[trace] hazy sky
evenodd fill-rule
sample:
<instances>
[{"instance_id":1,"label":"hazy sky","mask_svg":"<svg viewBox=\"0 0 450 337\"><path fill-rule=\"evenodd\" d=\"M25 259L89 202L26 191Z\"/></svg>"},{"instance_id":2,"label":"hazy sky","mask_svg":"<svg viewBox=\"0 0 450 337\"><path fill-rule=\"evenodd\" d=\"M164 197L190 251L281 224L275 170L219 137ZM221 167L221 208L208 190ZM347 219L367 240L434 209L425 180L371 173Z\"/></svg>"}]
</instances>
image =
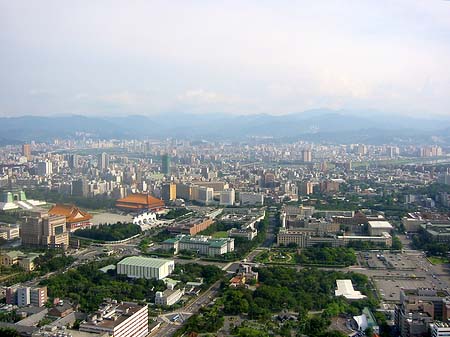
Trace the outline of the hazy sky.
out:
<instances>
[{"instance_id":1,"label":"hazy sky","mask_svg":"<svg viewBox=\"0 0 450 337\"><path fill-rule=\"evenodd\" d=\"M124 1L0 0L0 116L70 114L114 115L180 112L210 113L221 112L240 114L264 113L279 114L298 112L313 108L351 109L370 109L407 114L450 115L450 0L386 0L296 1L292 0L218 1Z\"/></svg>"}]
</instances>

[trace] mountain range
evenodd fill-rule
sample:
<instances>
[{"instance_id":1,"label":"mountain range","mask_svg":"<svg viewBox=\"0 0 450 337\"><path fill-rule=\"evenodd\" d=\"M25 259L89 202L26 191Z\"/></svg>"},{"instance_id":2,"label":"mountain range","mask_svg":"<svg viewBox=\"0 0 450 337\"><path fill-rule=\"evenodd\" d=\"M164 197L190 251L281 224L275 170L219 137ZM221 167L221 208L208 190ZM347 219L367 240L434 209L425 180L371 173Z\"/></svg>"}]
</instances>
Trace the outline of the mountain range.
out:
<instances>
[{"instance_id":1,"label":"mountain range","mask_svg":"<svg viewBox=\"0 0 450 337\"><path fill-rule=\"evenodd\" d=\"M229 115L221 113L202 114L171 113L149 116L135 115L119 117L89 116L76 115L47 117L41 116L0 117L0 143L6 144L27 142L32 140L39 141L47 141L57 138L74 138L81 133L96 138L108 139L115 138L119 139L144 138L152 139L165 138L219 140L245 140L259 137L289 140L301 139L320 142L355 143L381 144L386 143L435 143L450 144L450 118L419 118L401 116L373 111L356 111L318 109L284 115Z\"/></svg>"}]
</instances>

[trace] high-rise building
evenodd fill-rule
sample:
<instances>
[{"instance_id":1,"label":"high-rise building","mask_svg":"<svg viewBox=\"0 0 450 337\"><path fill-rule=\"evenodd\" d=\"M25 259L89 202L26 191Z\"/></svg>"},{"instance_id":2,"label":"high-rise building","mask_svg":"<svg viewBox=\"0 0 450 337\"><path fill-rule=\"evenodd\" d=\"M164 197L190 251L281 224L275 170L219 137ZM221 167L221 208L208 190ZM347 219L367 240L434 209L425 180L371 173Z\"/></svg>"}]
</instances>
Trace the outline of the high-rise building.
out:
<instances>
[{"instance_id":1,"label":"high-rise building","mask_svg":"<svg viewBox=\"0 0 450 337\"><path fill-rule=\"evenodd\" d=\"M69 237L66 228L66 216L52 216L45 212L30 212L30 214L25 217L21 229L21 233L22 245L27 246L37 246L49 248L67 248L69 243Z\"/></svg>"},{"instance_id":2,"label":"high-rise building","mask_svg":"<svg viewBox=\"0 0 450 337\"><path fill-rule=\"evenodd\" d=\"M87 197L89 193L89 186L87 180L84 178L80 178L80 179L73 181L72 182L72 195L75 196Z\"/></svg>"},{"instance_id":3,"label":"high-rise building","mask_svg":"<svg viewBox=\"0 0 450 337\"><path fill-rule=\"evenodd\" d=\"M27 158L28 161L32 160L31 159L31 145L29 144L23 144L22 147L22 155Z\"/></svg>"},{"instance_id":4,"label":"high-rise building","mask_svg":"<svg viewBox=\"0 0 450 337\"><path fill-rule=\"evenodd\" d=\"M234 205L235 201L235 190L231 188L232 189L227 189L225 190L220 192L220 205L229 206L230 206Z\"/></svg>"},{"instance_id":5,"label":"high-rise building","mask_svg":"<svg viewBox=\"0 0 450 337\"><path fill-rule=\"evenodd\" d=\"M188 201L192 199L192 185L190 184L177 183L176 186L176 190L177 198L181 198Z\"/></svg>"},{"instance_id":6,"label":"high-rise building","mask_svg":"<svg viewBox=\"0 0 450 337\"><path fill-rule=\"evenodd\" d=\"M177 191L177 186L175 183L171 182L170 183L166 183L162 185L161 196L164 201L169 202L167 201L172 201L176 199Z\"/></svg>"},{"instance_id":7,"label":"high-rise building","mask_svg":"<svg viewBox=\"0 0 450 337\"><path fill-rule=\"evenodd\" d=\"M368 152L367 147L367 146L363 144L359 144L357 148L357 153L358 155L363 156L367 155Z\"/></svg>"},{"instance_id":8,"label":"high-rise building","mask_svg":"<svg viewBox=\"0 0 450 337\"><path fill-rule=\"evenodd\" d=\"M313 183L309 181L304 181L306 182L301 182L299 186L299 194L304 196L307 195L313 194L314 183L313 185Z\"/></svg>"},{"instance_id":9,"label":"high-rise building","mask_svg":"<svg viewBox=\"0 0 450 337\"><path fill-rule=\"evenodd\" d=\"M69 168L73 170L75 170L79 168L79 156L76 154L71 154L70 156L69 154L68 160Z\"/></svg>"},{"instance_id":10,"label":"high-rise building","mask_svg":"<svg viewBox=\"0 0 450 337\"><path fill-rule=\"evenodd\" d=\"M146 305L142 306L131 302L119 302L115 300L109 300L102 304L99 309L84 322L80 324L79 331L100 334L107 334L108 336L121 337L143 337L147 336L149 332L148 313L148 306Z\"/></svg>"},{"instance_id":11,"label":"high-rise building","mask_svg":"<svg viewBox=\"0 0 450 337\"><path fill-rule=\"evenodd\" d=\"M163 174L168 175L170 174L170 168L171 164L170 162L170 158L168 154L163 154L161 158L162 158L162 163L161 170Z\"/></svg>"},{"instance_id":12,"label":"high-rise building","mask_svg":"<svg viewBox=\"0 0 450 337\"><path fill-rule=\"evenodd\" d=\"M312 162L312 151L309 149L304 149L304 151L303 149L301 153L302 155L302 161L305 162Z\"/></svg>"},{"instance_id":13,"label":"high-rise building","mask_svg":"<svg viewBox=\"0 0 450 337\"><path fill-rule=\"evenodd\" d=\"M53 169L52 162L48 160L46 160L38 163L37 170L37 174L40 176L48 176L52 174L53 173Z\"/></svg>"},{"instance_id":14,"label":"high-rise building","mask_svg":"<svg viewBox=\"0 0 450 337\"><path fill-rule=\"evenodd\" d=\"M102 172L107 170L109 166L109 156L108 154L103 152L104 153L99 154L98 157L98 164L97 166L100 171L102 171Z\"/></svg>"},{"instance_id":15,"label":"high-rise building","mask_svg":"<svg viewBox=\"0 0 450 337\"><path fill-rule=\"evenodd\" d=\"M196 200L197 201L205 205L206 205L210 204L213 200L214 190L213 188L209 187L200 186L198 189L198 196Z\"/></svg>"}]
</instances>

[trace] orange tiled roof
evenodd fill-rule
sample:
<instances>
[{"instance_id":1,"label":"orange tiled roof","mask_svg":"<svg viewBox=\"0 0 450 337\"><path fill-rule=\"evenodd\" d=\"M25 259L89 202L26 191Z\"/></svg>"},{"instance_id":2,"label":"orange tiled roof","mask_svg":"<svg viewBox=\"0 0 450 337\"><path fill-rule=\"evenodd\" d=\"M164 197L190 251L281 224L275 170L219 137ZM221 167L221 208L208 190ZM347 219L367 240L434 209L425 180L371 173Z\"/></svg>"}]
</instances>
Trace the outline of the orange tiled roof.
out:
<instances>
[{"instance_id":1,"label":"orange tiled roof","mask_svg":"<svg viewBox=\"0 0 450 337\"><path fill-rule=\"evenodd\" d=\"M92 219L92 215L86 212L82 211L77 207L75 205L57 204L56 204L47 212L51 215L61 215L66 217L66 221L69 223L80 222L88 221L88 220Z\"/></svg>"},{"instance_id":2,"label":"orange tiled roof","mask_svg":"<svg viewBox=\"0 0 450 337\"><path fill-rule=\"evenodd\" d=\"M164 206L164 204L163 200L154 197L148 194L138 193L134 194L132 194L124 198L116 200L116 206L119 207L123 207L127 206L131 208L136 208L138 204L139 205L143 205L152 207L163 206ZM134 204L136 205L131 205Z\"/></svg>"}]
</instances>

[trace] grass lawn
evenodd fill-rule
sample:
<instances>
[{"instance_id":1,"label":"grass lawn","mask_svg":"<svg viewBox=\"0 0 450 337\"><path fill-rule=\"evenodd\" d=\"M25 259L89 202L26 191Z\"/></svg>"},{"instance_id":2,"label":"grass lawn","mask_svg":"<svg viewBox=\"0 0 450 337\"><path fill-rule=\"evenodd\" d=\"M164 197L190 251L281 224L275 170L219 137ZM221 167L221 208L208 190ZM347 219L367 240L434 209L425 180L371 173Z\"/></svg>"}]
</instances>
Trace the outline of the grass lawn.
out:
<instances>
[{"instance_id":1,"label":"grass lawn","mask_svg":"<svg viewBox=\"0 0 450 337\"><path fill-rule=\"evenodd\" d=\"M435 256L431 256L427 258L433 265L435 265L449 263L449 262L448 258L441 257Z\"/></svg>"},{"instance_id":2,"label":"grass lawn","mask_svg":"<svg viewBox=\"0 0 450 337\"><path fill-rule=\"evenodd\" d=\"M212 236L215 238L227 238L228 236L228 235L227 231L217 231L219 232L215 232Z\"/></svg>"}]
</instances>

